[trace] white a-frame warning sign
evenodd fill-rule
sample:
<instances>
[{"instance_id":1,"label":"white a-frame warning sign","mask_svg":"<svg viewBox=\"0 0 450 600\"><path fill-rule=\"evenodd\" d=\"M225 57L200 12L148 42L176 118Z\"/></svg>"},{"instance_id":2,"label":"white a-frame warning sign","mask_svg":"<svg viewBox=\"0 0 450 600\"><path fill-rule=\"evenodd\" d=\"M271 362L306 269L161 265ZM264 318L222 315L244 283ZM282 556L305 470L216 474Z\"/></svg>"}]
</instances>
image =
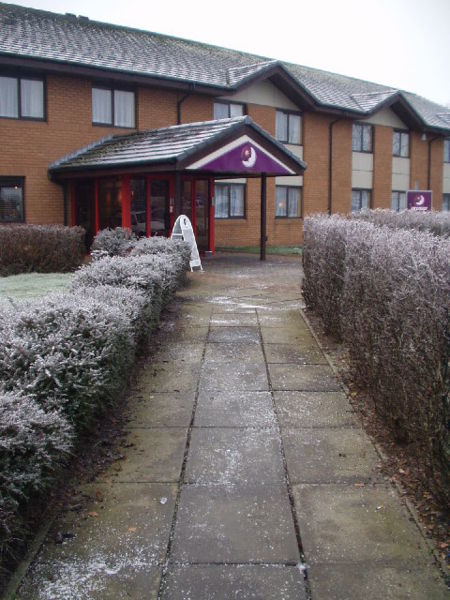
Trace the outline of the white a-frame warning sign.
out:
<instances>
[{"instance_id":1,"label":"white a-frame warning sign","mask_svg":"<svg viewBox=\"0 0 450 600\"><path fill-rule=\"evenodd\" d=\"M171 238L176 239L181 239L189 243L191 247L190 267L192 272L194 267L199 267L200 270L203 271L198 249L190 219L185 215L180 215L176 220L172 231Z\"/></svg>"}]
</instances>

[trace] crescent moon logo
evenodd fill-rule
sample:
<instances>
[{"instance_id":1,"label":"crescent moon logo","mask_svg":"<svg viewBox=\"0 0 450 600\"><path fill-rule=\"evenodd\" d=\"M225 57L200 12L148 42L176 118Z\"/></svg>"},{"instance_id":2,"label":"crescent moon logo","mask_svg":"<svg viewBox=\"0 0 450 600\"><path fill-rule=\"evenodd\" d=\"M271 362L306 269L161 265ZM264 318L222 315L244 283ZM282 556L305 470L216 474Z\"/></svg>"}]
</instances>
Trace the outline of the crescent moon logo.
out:
<instances>
[{"instance_id":1,"label":"crescent moon logo","mask_svg":"<svg viewBox=\"0 0 450 600\"><path fill-rule=\"evenodd\" d=\"M420 195L416 200L416 205L418 206L422 206L425 202L425 197L422 195Z\"/></svg>"},{"instance_id":2,"label":"crescent moon logo","mask_svg":"<svg viewBox=\"0 0 450 600\"><path fill-rule=\"evenodd\" d=\"M254 166L256 162L257 155L255 149L251 146L249 147L245 147L242 153L242 163L244 167L250 168Z\"/></svg>"}]
</instances>

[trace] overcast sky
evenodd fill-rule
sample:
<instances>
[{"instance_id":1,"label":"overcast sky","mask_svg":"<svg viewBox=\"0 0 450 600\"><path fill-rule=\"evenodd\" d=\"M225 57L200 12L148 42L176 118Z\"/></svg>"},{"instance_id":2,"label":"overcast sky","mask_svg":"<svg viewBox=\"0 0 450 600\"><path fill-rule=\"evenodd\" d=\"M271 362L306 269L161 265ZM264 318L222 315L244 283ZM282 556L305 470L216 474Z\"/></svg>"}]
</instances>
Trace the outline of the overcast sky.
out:
<instances>
[{"instance_id":1,"label":"overcast sky","mask_svg":"<svg viewBox=\"0 0 450 600\"><path fill-rule=\"evenodd\" d=\"M14 3L62 13L69 12L106 22L124 25L218 45L339 73L417 93L431 100L450 107L450 0L277 0L269 4L262 1L246 0L205 1L198 0L24 0Z\"/></svg>"}]
</instances>

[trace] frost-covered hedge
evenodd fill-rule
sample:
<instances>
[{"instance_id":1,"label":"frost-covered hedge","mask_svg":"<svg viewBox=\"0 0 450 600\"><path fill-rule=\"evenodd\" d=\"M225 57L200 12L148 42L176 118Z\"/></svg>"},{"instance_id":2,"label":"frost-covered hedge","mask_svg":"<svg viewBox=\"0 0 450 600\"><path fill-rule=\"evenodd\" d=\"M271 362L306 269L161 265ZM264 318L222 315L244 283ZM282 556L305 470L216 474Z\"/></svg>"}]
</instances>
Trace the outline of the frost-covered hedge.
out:
<instances>
[{"instance_id":1,"label":"frost-covered hedge","mask_svg":"<svg viewBox=\"0 0 450 600\"><path fill-rule=\"evenodd\" d=\"M128 228L117 227L113 229L109 228L101 230L98 232L93 241L91 249L94 259L101 258L105 256L126 256L137 241L136 235Z\"/></svg>"},{"instance_id":2,"label":"frost-covered hedge","mask_svg":"<svg viewBox=\"0 0 450 600\"><path fill-rule=\"evenodd\" d=\"M384 225L396 229L412 229L432 233L439 236L446 237L450 237L450 213L445 212L427 211L418 211L406 210L398 212L384 209L376 209L374 210L363 210L359 212L351 213L350 218L369 222L379 226Z\"/></svg>"},{"instance_id":3,"label":"frost-covered hedge","mask_svg":"<svg viewBox=\"0 0 450 600\"><path fill-rule=\"evenodd\" d=\"M95 421L121 394L127 384L137 348L146 340L159 321L160 312L183 280L188 263L186 247L180 243L166 244L167 253L159 241L143 252L141 247L134 255L106 257L94 261L78 270L73 277L72 291L67 294L56 294L30 301L19 301L2 307L0 315L0 492L0 559L8 556L12 541L20 530L20 520L29 495L43 492L56 469L79 436L89 431Z\"/></svg>"},{"instance_id":4,"label":"frost-covered hedge","mask_svg":"<svg viewBox=\"0 0 450 600\"><path fill-rule=\"evenodd\" d=\"M85 251L84 239L85 231L80 227L67 227L55 225L0 225L0 276L32 272L61 272L74 271L82 262Z\"/></svg>"},{"instance_id":5,"label":"frost-covered hedge","mask_svg":"<svg viewBox=\"0 0 450 600\"><path fill-rule=\"evenodd\" d=\"M378 411L385 418L399 440L410 442L429 471L443 478L450 464L450 443L447 425L450 415L448 401L448 375L450 272L450 240L427 233L375 226L371 223L337 217L316 216L305 219L303 257L305 271L304 290L306 304L321 316L328 331L341 336L348 349L352 367L358 382L370 392Z\"/></svg>"}]
</instances>

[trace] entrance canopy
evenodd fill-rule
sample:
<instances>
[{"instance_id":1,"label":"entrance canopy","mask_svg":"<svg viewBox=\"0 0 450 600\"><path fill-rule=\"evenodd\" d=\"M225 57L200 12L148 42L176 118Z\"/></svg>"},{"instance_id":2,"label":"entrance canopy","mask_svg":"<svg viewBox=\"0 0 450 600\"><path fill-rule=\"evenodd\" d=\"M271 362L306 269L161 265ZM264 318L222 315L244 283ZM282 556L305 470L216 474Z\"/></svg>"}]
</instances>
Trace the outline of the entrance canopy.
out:
<instances>
[{"instance_id":1,"label":"entrance canopy","mask_svg":"<svg viewBox=\"0 0 450 600\"><path fill-rule=\"evenodd\" d=\"M269 176L286 175L302 175L307 165L252 121L249 116L241 117L181 125L155 130L105 138L68 156L50 165L49 172L52 179L60 179L77 177L95 172L99 174L114 171L122 173L181 171L216 177L255 177L264 173Z\"/></svg>"},{"instance_id":2,"label":"entrance canopy","mask_svg":"<svg viewBox=\"0 0 450 600\"><path fill-rule=\"evenodd\" d=\"M261 258L265 258L266 228L266 177L297 175L303 174L306 164L247 117L241 117L189 124L105 138L50 165L49 174L52 180L67 184L71 195L72 223L85 227L89 239L102 228L120 226L131 228L141 235L168 235L178 214L186 214L191 220L200 249L214 251L214 181L218 179L261 177Z\"/></svg>"}]
</instances>

